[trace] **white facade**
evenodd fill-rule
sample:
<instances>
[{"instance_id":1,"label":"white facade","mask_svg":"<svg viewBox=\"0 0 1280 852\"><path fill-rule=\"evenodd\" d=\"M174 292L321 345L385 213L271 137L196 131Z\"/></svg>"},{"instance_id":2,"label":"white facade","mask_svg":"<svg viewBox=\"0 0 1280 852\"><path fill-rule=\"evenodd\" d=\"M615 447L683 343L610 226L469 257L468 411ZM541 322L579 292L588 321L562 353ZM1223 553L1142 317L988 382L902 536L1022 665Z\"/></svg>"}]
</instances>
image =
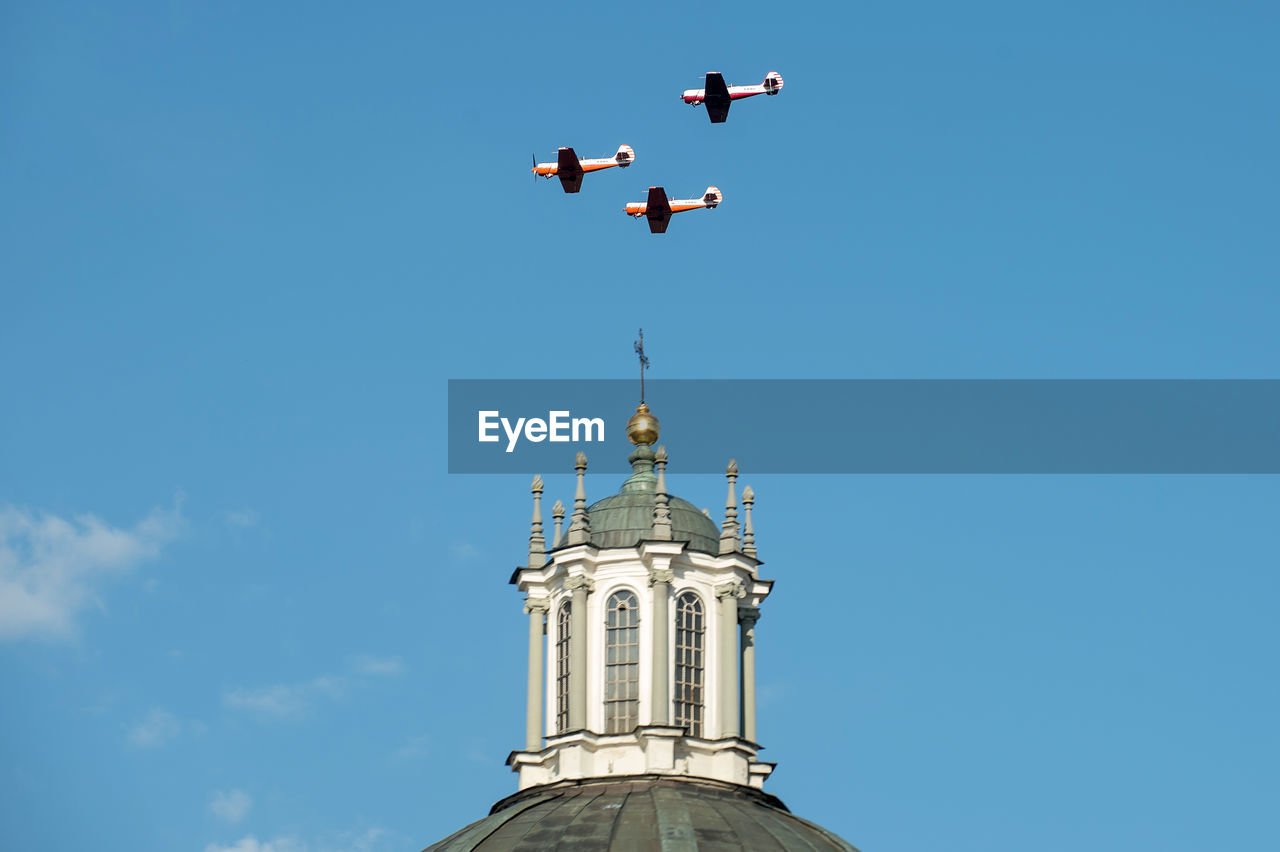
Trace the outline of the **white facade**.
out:
<instances>
[{"instance_id":1,"label":"white facade","mask_svg":"<svg viewBox=\"0 0 1280 852\"><path fill-rule=\"evenodd\" d=\"M519 789L583 778L653 774L684 775L760 787L773 765L756 760L758 746L747 737L755 737L754 628L758 607L769 594L773 581L760 579L752 542L745 554L737 534L736 509L732 489L730 484L731 518L727 518L719 556L692 550L683 541L643 540L631 547L600 548L585 542L555 549L549 554L531 553L530 563L546 560L544 565L520 569L513 581L525 595L530 621L529 735L525 750L512 753L508 761L519 776ZM612 594L626 590L635 595L639 612L639 697L637 725L626 732L606 733L606 608ZM677 600L686 592L697 594L703 608L702 733L698 737L675 725ZM566 725L557 725L557 670L558 612L566 600L574 607L570 637L570 717ZM535 536L541 537L540 520L535 507ZM535 501L542 485L536 482Z\"/></svg>"}]
</instances>

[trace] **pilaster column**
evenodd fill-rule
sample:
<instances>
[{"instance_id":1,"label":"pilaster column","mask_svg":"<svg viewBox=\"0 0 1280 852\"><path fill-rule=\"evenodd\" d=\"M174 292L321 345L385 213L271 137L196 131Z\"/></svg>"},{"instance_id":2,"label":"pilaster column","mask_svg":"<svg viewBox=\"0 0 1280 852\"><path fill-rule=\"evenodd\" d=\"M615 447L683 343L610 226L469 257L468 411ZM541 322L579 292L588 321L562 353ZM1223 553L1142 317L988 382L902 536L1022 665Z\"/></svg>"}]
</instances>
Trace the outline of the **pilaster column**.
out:
<instances>
[{"instance_id":1,"label":"pilaster column","mask_svg":"<svg viewBox=\"0 0 1280 852\"><path fill-rule=\"evenodd\" d=\"M755 607L743 607L738 612L740 623L742 705L743 738L756 743L756 699L755 676L755 626L760 616L759 609Z\"/></svg>"},{"instance_id":2,"label":"pilaster column","mask_svg":"<svg viewBox=\"0 0 1280 852\"><path fill-rule=\"evenodd\" d=\"M652 674L651 725L666 725L670 723L669 647L668 634L670 585L674 578L672 569L649 569L649 582L653 592L652 648L651 663Z\"/></svg>"},{"instance_id":3,"label":"pilaster column","mask_svg":"<svg viewBox=\"0 0 1280 852\"><path fill-rule=\"evenodd\" d=\"M739 525L737 519L737 502L735 494L735 483L738 476L736 461L731 459L726 470L726 476L728 480L728 492L726 502L725 515L719 545L719 554L726 554L740 550L739 533Z\"/></svg>"},{"instance_id":4,"label":"pilaster column","mask_svg":"<svg viewBox=\"0 0 1280 852\"><path fill-rule=\"evenodd\" d=\"M544 598L527 598L524 609L529 615L529 634L526 751L538 751L542 748L543 725L543 711L542 692L544 679L543 670L544 650L543 646L544 624L544 617L549 608L548 600Z\"/></svg>"},{"instance_id":5,"label":"pilaster column","mask_svg":"<svg viewBox=\"0 0 1280 852\"><path fill-rule=\"evenodd\" d=\"M659 446L655 453L655 466L657 479L655 489L655 504L653 520L653 536L654 540L668 541L672 540L672 528L670 518L669 497L665 481L665 470L668 459L667 452L664 446Z\"/></svg>"},{"instance_id":6,"label":"pilaster column","mask_svg":"<svg viewBox=\"0 0 1280 852\"><path fill-rule=\"evenodd\" d=\"M718 660L720 679L719 699L720 707L720 737L736 737L741 735L739 709L737 636L738 630L738 610L737 601L745 597L745 586L740 582L734 581L715 586L714 590L720 606L719 619L719 641Z\"/></svg>"},{"instance_id":7,"label":"pilaster column","mask_svg":"<svg viewBox=\"0 0 1280 852\"><path fill-rule=\"evenodd\" d=\"M590 521L586 502L584 482L584 476L587 465L587 458L584 452L578 452L575 460L576 482L574 508L568 533L568 543L572 545L590 542Z\"/></svg>"},{"instance_id":8,"label":"pilaster column","mask_svg":"<svg viewBox=\"0 0 1280 852\"><path fill-rule=\"evenodd\" d=\"M572 593L571 612L571 628L569 644L569 730L583 730L587 728L587 696L586 692L587 672L587 596L593 587L593 580L581 575L574 575L566 579L564 587Z\"/></svg>"},{"instance_id":9,"label":"pilaster column","mask_svg":"<svg viewBox=\"0 0 1280 852\"><path fill-rule=\"evenodd\" d=\"M531 487L534 502L529 543L528 567L532 569L541 568L545 563L545 539L542 529L541 498L544 488L543 481L539 475L534 478Z\"/></svg>"}]
</instances>

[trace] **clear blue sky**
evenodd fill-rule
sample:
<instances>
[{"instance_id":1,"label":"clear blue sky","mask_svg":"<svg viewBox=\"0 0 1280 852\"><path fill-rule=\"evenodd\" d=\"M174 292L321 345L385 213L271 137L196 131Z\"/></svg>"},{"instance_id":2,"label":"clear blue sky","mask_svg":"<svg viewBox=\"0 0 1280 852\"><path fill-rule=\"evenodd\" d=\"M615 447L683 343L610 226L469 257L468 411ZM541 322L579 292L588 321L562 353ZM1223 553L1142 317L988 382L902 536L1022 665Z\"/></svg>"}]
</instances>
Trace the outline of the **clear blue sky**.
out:
<instances>
[{"instance_id":1,"label":"clear blue sky","mask_svg":"<svg viewBox=\"0 0 1280 852\"><path fill-rule=\"evenodd\" d=\"M6 3L0 15L0 846L11 849L236 852L380 852L421 848L477 817L515 786L503 759L522 742L525 618L507 577L526 552L528 477L446 476L445 393L448 378L630 377L634 331L644 325L655 377L1277 378L1280 15L1274 3L726 3L656 9L639 4L256 4ZM777 588L760 624L761 739L780 768L768 785L794 809L868 851L1264 848L1274 842L1280 691L1276 680L1277 477L751 477L757 493L757 541ZM735 105L725 126L677 101L710 68L741 84L780 70L786 90ZM638 152L634 167L588 176L576 197L526 171L562 144L602 157L625 141ZM620 212L653 182L679 197L718 185L722 207L678 215L662 238ZM720 505L723 479L673 476L672 490L701 505ZM547 472L548 498L572 496L567 467ZM592 499L616 489L617 476L589 480Z\"/></svg>"}]
</instances>

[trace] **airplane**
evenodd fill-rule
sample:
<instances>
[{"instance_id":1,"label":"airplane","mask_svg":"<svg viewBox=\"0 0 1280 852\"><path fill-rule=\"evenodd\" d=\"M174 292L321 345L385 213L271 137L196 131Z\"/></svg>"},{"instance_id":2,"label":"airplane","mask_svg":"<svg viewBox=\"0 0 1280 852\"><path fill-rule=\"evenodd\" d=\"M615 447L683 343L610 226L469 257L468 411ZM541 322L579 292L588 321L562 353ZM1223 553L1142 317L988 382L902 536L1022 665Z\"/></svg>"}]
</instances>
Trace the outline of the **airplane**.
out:
<instances>
[{"instance_id":1,"label":"airplane","mask_svg":"<svg viewBox=\"0 0 1280 852\"><path fill-rule=\"evenodd\" d=\"M616 166L625 168L635 161L635 153L630 146L622 144L613 158L579 159L572 147L562 147L558 149L557 163L537 163L535 155L532 171L536 176L548 178L558 175L565 193L576 193L580 191L582 180L585 173Z\"/></svg>"},{"instance_id":2,"label":"airplane","mask_svg":"<svg viewBox=\"0 0 1280 852\"><path fill-rule=\"evenodd\" d=\"M705 89L693 89L684 91L681 97L685 103L695 106L705 103L709 118L712 123L721 123L726 121L730 105L733 100L764 94L772 96L778 94L784 84L783 78L775 71L770 71L760 85L727 86L721 73L712 71L705 75Z\"/></svg>"},{"instance_id":3,"label":"airplane","mask_svg":"<svg viewBox=\"0 0 1280 852\"><path fill-rule=\"evenodd\" d=\"M709 186L701 198L669 201L663 187L651 186L648 191L647 201L626 203L625 213L636 218L647 217L651 233L658 234L665 233L668 224L673 213L704 207L714 208L722 201L723 195L715 186Z\"/></svg>"}]
</instances>

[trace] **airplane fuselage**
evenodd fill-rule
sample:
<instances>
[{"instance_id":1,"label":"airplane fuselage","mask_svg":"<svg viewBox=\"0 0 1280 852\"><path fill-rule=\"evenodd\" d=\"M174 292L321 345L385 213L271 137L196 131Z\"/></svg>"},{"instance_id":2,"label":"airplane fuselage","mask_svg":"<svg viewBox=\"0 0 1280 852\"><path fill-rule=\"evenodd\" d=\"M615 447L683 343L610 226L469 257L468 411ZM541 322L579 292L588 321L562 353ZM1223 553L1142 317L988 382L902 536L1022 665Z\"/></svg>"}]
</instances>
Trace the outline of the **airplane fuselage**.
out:
<instances>
[{"instance_id":1,"label":"airplane fuselage","mask_svg":"<svg viewBox=\"0 0 1280 852\"><path fill-rule=\"evenodd\" d=\"M775 88L767 88L763 85L758 85L732 86L727 87L731 101L761 94L775 95L779 91ZM705 101L705 89L691 89L683 92L682 99L686 104L699 105Z\"/></svg>"},{"instance_id":2,"label":"airplane fuselage","mask_svg":"<svg viewBox=\"0 0 1280 852\"><path fill-rule=\"evenodd\" d=\"M698 199L674 200L669 201L670 212L675 213L705 207L714 208L717 204L705 202L702 198ZM628 215L639 218L645 216L647 212L647 202L631 202L626 204L625 211Z\"/></svg>"},{"instance_id":3,"label":"airplane fuselage","mask_svg":"<svg viewBox=\"0 0 1280 852\"><path fill-rule=\"evenodd\" d=\"M558 149L556 162L538 163L534 157L534 164L531 170L536 177L541 176L545 178L558 177L565 192L572 194L580 191L583 178L586 173L605 169L613 166L626 167L636 160L634 150L629 146L623 143L612 158L579 159L572 147L562 147Z\"/></svg>"},{"instance_id":4,"label":"airplane fuselage","mask_svg":"<svg viewBox=\"0 0 1280 852\"><path fill-rule=\"evenodd\" d=\"M615 166L624 167L630 166L630 161L620 162L614 158L598 158L594 159L579 159L579 165L584 173L592 172ZM551 177L558 174L558 165L554 162L538 163L532 170L535 174L545 177Z\"/></svg>"},{"instance_id":5,"label":"airplane fuselage","mask_svg":"<svg viewBox=\"0 0 1280 852\"><path fill-rule=\"evenodd\" d=\"M684 199L668 200L663 187L650 187L646 202L628 202L623 209L626 214L636 218L648 218L652 229L657 219L660 228L655 233L665 232L666 223L674 213L703 208L713 209L723 201L723 195L717 187L709 185L703 195L695 199Z\"/></svg>"},{"instance_id":6,"label":"airplane fuselage","mask_svg":"<svg viewBox=\"0 0 1280 852\"><path fill-rule=\"evenodd\" d=\"M709 186L701 198L670 201L667 197L664 188L659 186L650 186L645 202L634 202L626 204L623 211L634 218L647 218L651 234L664 234L673 213L702 208L713 208L723 201L723 195L715 186Z\"/></svg>"},{"instance_id":7,"label":"airplane fuselage","mask_svg":"<svg viewBox=\"0 0 1280 852\"><path fill-rule=\"evenodd\" d=\"M681 96L683 102L692 106L705 105L708 117L712 124L722 123L727 120L730 107L733 101L755 96L760 94L777 95L785 83L782 78L776 71L770 71L760 84L748 85L728 86L720 72L710 71L704 75L704 88L685 90Z\"/></svg>"}]
</instances>

